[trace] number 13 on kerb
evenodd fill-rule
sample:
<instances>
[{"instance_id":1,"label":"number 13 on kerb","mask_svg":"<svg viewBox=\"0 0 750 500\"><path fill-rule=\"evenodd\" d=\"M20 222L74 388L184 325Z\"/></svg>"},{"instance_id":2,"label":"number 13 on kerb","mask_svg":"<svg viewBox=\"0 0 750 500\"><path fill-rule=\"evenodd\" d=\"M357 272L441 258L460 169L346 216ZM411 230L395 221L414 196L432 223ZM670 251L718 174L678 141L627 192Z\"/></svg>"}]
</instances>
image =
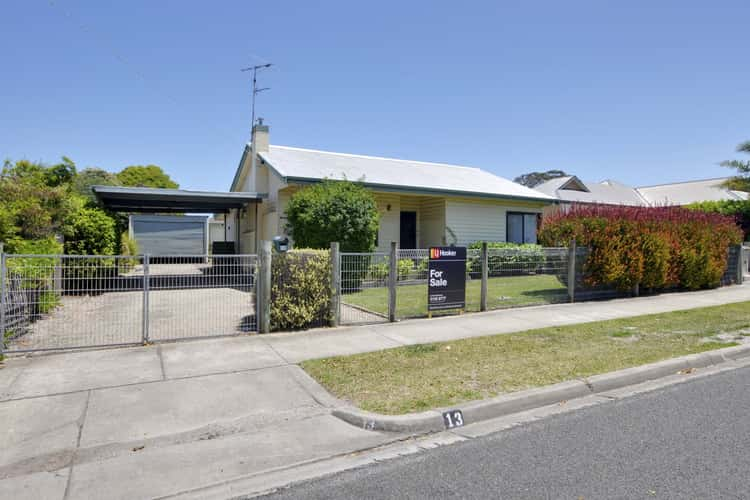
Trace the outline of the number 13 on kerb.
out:
<instances>
[{"instance_id":1,"label":"number 13 on kerb","mask_svg":"<svg viewBox=\"0 0 750 500\"><path fill-rule=\"evenodd\" d=\"M461 410L452 410L443 412L442 417L443 415L444 424L446 429L451 429L456 427L460 427L464 425L464 419Z\"/></svg>"}]
</instances>

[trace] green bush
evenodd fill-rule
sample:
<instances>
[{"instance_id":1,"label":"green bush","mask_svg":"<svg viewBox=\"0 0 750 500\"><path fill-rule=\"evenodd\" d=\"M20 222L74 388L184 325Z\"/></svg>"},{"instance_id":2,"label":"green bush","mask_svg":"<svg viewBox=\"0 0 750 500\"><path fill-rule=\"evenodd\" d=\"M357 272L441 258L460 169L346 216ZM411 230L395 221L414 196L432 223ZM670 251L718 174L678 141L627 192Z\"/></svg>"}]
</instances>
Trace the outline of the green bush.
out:
<instances>
[{"instance_id":1,"label":"green bush","mask_svg":"<svg viewBox=\"0 0 750 500\"><path fill-rule=\"evenodd\" d=\"M490 277L512 274L524 274L536 272L544 266L545 260L545 254L541 245L533 244L520 244L504 242L488 242L488 272ZM467 257L467 270L475 275L480 267L480 257ZM481 249L482 241L472 243L467 247L471 250Z\"/></svg>"},{"instance_id":2,"label":"green bush","mask_svg":"<svg viewBox=\"0 0 750 500\"><path fill-rule=\"evenodd\" d=\"M708 201L691 204L687 208L710 213L716 213L727 216L734 217L736 222L742 230L744 239L746 241L750 240L750 200L724 200L720 201Z\"/></svg>"},{"instance_id":3,"label":"green bush","mask_svg":"<svg viewBox=\"0 0 750 500\"><path fill-rule=\"evenodd\" d=\"M120 272L127 272L139 263L139 259L135 258L138 254L138 248L136 240L130 237L127 232L123 232L120 237L120 255L127 257L134 257L130 258L119 259L119 264Z\"/></svg>"},{"instance_id":4,"label":"green bush","mask_svg":"<svg viewBox=\"0 0 750 500\"><path fill-rule=\"evenodd\" d=\"M368 279L374 281L380 281L387 280L390 271L389 268L389 258L385 256L384 260L376 263L371 263L369 266L368 275Z\"/></svg>"},{"instance_id":5,"label":"green bush","mask_svg":"<svg viewBox=\"0 0 750 500\"><path fill-rule=\"evenodd\" d=\"M97 208L82 207L71 215L66 221L65 229L65 253L76 255L114 255L117 247L116 242L116 233L114 220L102 210Z\"/></svg>"},{"instance_id":6,"label":"green bush","mask_svg":"<svg viewBox=\"0 0 750 500\"><path fill-rule=\"evenodd\" d=\"M374 250L379 224L379 213L372 193L362 185L354 182L325 180L321 183L304 187L291 196L286 208L287 228L294 240L296 246L320 249L328 249L331 242L339 242L341 252L370 252Z\"/></svg>"},{"instance_id":7,"label":"green bush","mask_svg":"<svg viewBox=\"0 0 750 500\"><path fill-rule=\"evenodd\" d=\"M284 253L274 253L272 259L271 330L294 330L327 325L330 318L330 301L331 289L330 252L326 250L297 249Z\"/></svg>"},{"instance_id":8,"label":"green bush","mask_svg":"<svg viewBox=\"0 0 750 500\"><path fill-rule=\"evenodd\" d=\"M24 287L39 288L45 286L53 275L55 265L59 265L59 260L51 257L14 257L7 260L8 270L23 278ZM63 246L52 237L40 240L11 240L6 247L6 252L11 253L29 255L57 255L62 254Z\"/></svg>"},{"instance_id":9,"label":"green bush","mask_svg":"<svg viewBox=\"0 0 750 500\"><path fill-rule=\"evenodd\" d=\"M128 233L122 233L120 240L120 255L127 256L134 256L138 255L138 248L137 241L129 236Z\"/></svg>"}]
</instances>

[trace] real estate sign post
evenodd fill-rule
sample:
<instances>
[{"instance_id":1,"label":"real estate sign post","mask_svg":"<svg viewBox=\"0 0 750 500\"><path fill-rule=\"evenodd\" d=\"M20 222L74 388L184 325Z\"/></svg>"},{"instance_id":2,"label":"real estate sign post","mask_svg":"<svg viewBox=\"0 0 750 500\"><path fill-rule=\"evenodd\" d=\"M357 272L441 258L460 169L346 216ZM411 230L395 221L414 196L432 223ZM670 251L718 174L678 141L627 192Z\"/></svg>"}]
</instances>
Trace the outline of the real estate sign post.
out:
<instances>
[{"instance_id":1,"label":"real estate sign post","mask_svg":"<svg viewBox=\"0 0 750 500\"><path fill-rule=\"evenodd\" d=\"M430 247L428 271L428 314L433 311L453 309L465 310L466 271L466 259L467 251L466 247Z\"/></svg>"}]
</instances>

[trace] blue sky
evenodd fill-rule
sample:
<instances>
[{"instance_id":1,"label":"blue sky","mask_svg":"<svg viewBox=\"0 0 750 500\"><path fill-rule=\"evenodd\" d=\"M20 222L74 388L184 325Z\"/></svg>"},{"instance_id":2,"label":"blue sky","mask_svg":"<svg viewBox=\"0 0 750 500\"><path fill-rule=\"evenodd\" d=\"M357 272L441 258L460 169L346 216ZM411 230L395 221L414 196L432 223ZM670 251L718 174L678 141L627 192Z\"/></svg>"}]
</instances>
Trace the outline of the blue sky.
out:
<instances>
[{"instance_id":1,"label":"blue sky","mask_svg":"<svg viewBox=\"0 0 750 500\"><path fill-rule=\"evenodd\" d=\"M269 60L275 64L260 80L272 89L259 96L258 112L271 127L272 144L478 166L509 178L528 171L560 168L590 181L610 178L637 185L728 175L717 163L732 156L737 143L750 138L749 2L743 1L440 2L130 1L117 2L24 0L1 4L3 76L0 80L0 157L52 162L67 154L82 168L91 165L115 171L132 164L159 164L185 188L227 190L250 130L250 76L238 69Z\"/></svg>"}]
</instances>

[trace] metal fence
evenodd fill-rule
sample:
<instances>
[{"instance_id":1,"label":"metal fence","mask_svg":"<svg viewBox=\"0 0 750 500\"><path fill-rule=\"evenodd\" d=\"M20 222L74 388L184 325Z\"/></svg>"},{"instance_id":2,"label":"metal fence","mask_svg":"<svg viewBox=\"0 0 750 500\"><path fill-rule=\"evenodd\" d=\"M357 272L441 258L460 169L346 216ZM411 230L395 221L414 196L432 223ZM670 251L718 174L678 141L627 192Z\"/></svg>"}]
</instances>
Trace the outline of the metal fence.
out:
<instances>
[{"instance_id":1,"label":"metal fence","mask_svg":"<svg viewBox=\"0 0 750 500\"><path fill-rule=\"evenodd\" d=\"M481 249L468 249L466 264L466 312L586 300L594 300L637 295L648 291L640 290L617 290L609 286L594 286L586 278L586 264L590 254L587 248L574 246L555 248L540 247L486 248L486 256ZM429 249L397 249L393 247L391 253L342 253L339 260L341 285L340 306L340 324L381 322L428 316L427 291ZM722 285L742 283L743 268L747 268L747 259L743 263L739 247L733 247L728 250L726 272L721 281Z\"/></svg>"},{"instance_id":2,"label":"metal fence","mask_svg":"<svg viewBox=\"0 0 750 500\"><path fill-rule=\"evenodd\" d=\"M566 283L568 248L538 248L487 248L487 273L485 306L487 310L569 301ZM398 249L398 274L396 294L396 318L423 317L427 315L427 281L429 249ZM466 266L466 311L482 311L482 250L468 248Z\"/></svg>"},{"instance_id":3,"label":"metal fence","mask_svg":"<svg viewBox=\"0 0 750 500\"><path fill-rule=\"evenodd\" d=\"M340 323L345 324L382 322L392 320L427 316L427 289L429 249L398 249L395 254L395 265L391 266L391 253L341 253L340 260L341 298L340 303ZM487 252L487 263L486 298L482 302L482 250L472 249L467 250L466 275L466 311L473 311L570 301L567 281L569 248L490 248Z\"/></svg>"},{"instance_id":4,"label":"metal fence","mask_svg":"<svg viewBox=\"0 0 750 500\"><path fill-rule=\"evenodd\" d=\"M135 344L148 342L240 334L257 331L255 290L257 259L255 255L173 256L158 257L136 256L17 255L2 255L0 331L4 332L4 352L17 352Z\"/></svg>"}]
</instances>

